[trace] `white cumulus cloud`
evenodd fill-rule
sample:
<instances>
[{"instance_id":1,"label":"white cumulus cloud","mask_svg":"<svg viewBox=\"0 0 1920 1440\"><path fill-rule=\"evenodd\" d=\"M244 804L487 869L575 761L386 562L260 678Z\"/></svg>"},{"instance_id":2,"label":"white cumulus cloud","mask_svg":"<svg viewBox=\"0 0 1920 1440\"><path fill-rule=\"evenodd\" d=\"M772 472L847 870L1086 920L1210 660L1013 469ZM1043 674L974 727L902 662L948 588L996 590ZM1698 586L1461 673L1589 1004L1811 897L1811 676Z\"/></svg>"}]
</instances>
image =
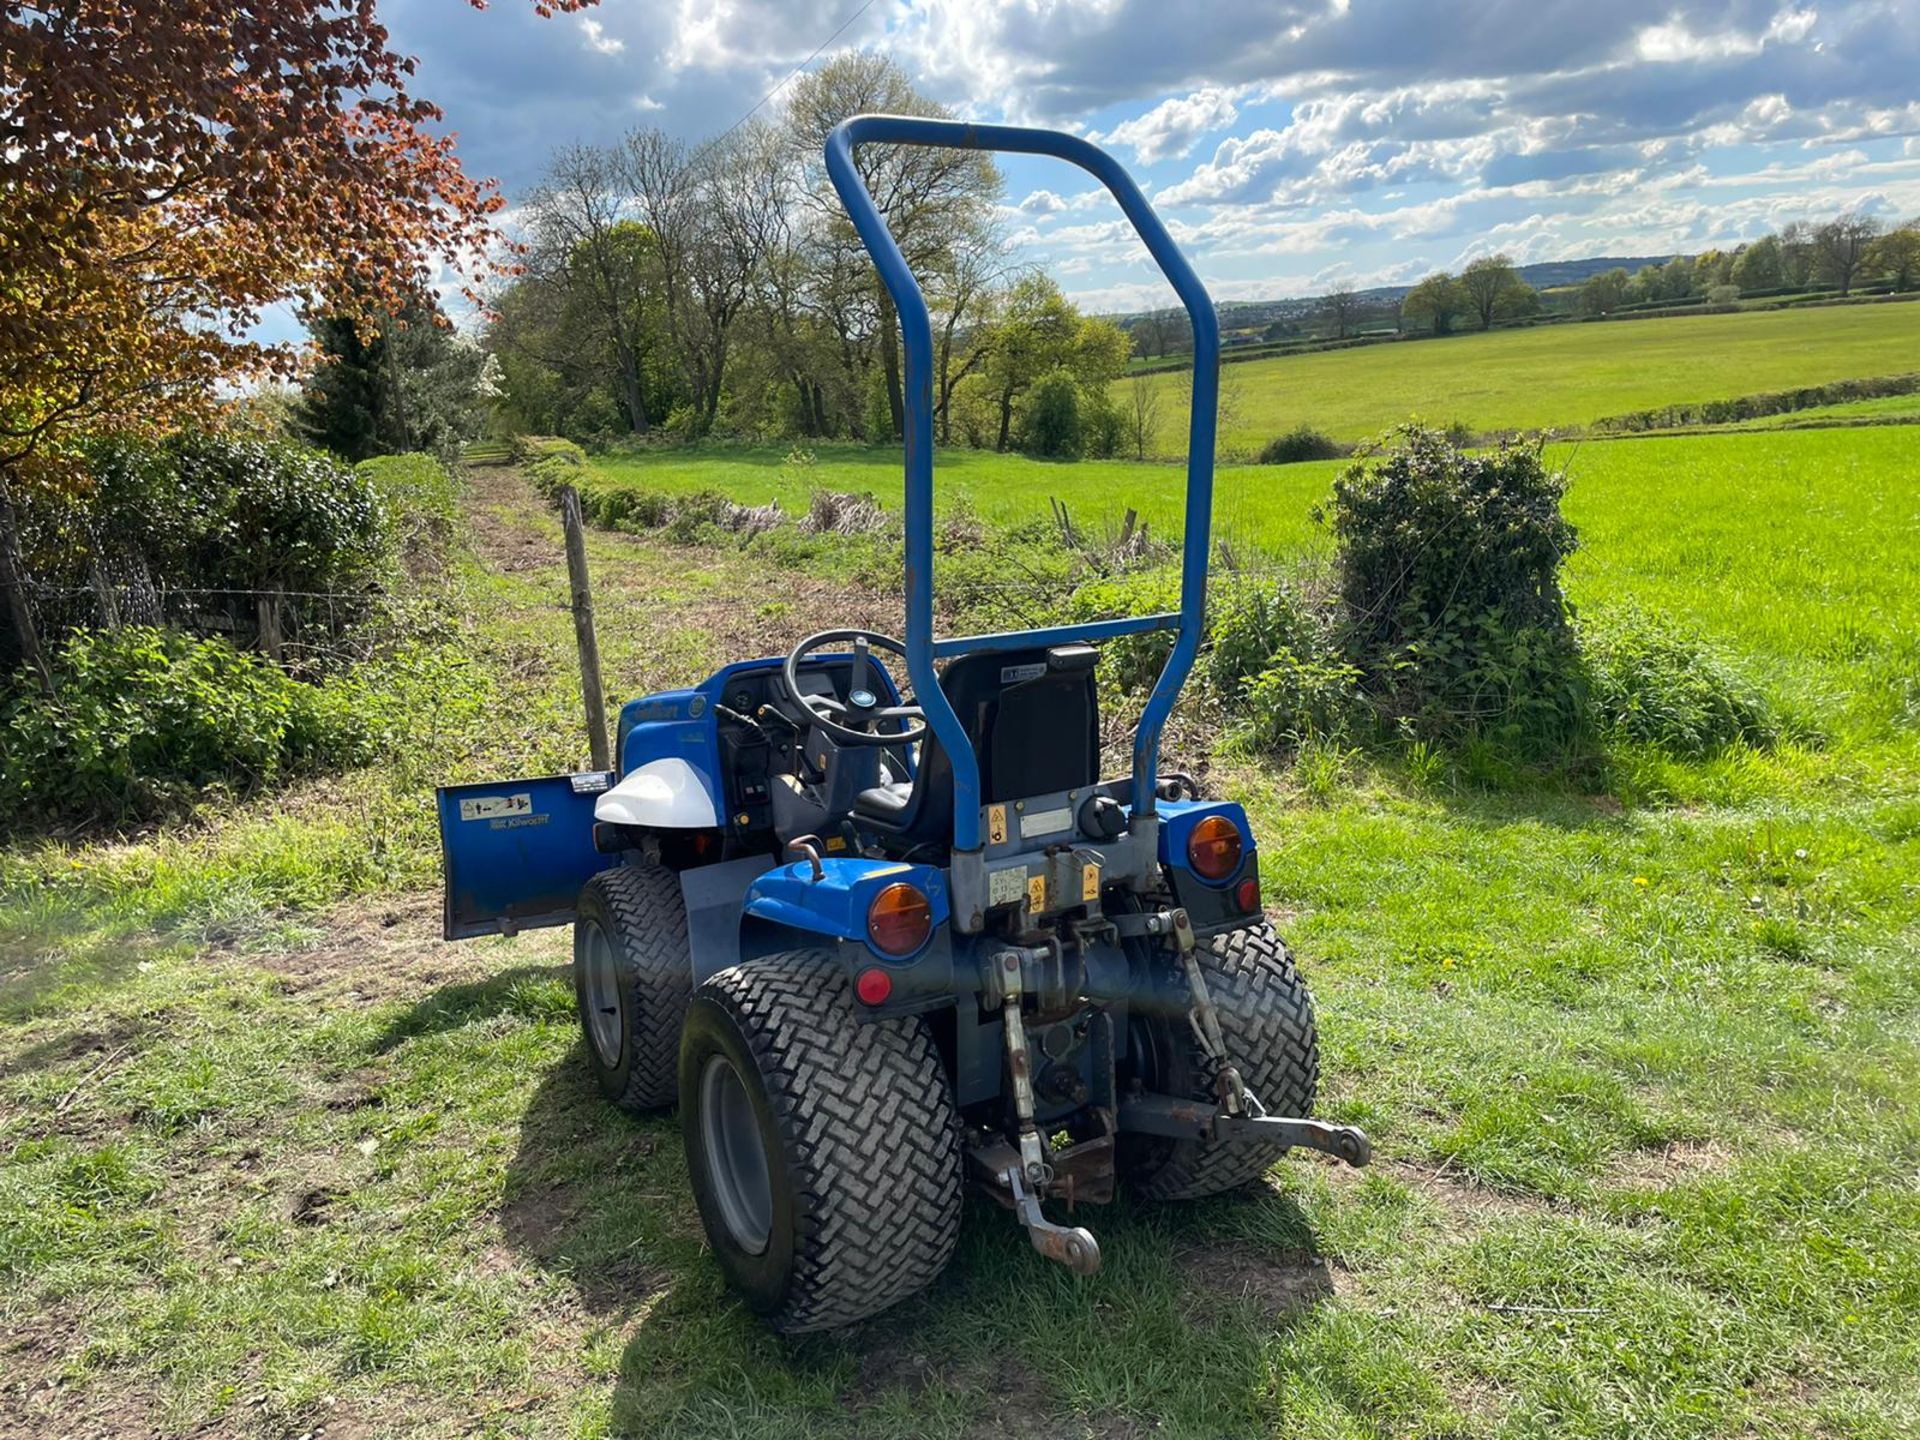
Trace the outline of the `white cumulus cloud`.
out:
<instances>
[{"instance_id":1,"label":"white cumulus cloud","mask_svg":"<svg viewBox=\"0 0 1920 1440\"><path fill-rule=\"evenodd\" d=\"M1164 159L1185 157L1200 137L1231 124L1239 115L1232 92L1225 89L1206 87L1183 97L1169 98L1138 117L1125 121L1107 132L1090 136L1097 142L1128 147L1139 161L1149 164Z\"/></svg>"}]
</instances>

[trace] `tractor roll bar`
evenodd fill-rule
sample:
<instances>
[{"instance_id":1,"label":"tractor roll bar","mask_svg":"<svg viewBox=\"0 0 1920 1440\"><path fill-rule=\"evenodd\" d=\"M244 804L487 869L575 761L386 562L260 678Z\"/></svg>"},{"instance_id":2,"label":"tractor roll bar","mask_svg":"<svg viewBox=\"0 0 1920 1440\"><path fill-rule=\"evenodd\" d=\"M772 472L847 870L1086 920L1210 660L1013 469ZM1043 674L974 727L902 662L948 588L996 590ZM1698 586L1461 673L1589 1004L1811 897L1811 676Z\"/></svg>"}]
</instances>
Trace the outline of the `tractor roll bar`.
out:
<instances>
[{"instance_id":1,"label":"tractor roll bar","mask_svg":"<svg viewBox=\"0 0 1920 1440\"><path fill-rule=\"evenodd\" d=\"M1143 194L1113 157L1082 138L1048 130L880 114L855 116L838 124L826 138L825 157L829 176L893 300L902 328L905 358L904 514L907 665L915 693L953 766L956 851L980 849L980 767L960 719L940 689L935 659L976 650L1001 650L1165 629L1177 630L1176 642L1144 708L1133 746L1133 810L1137 820L1153 817L1160 735L1201 643L1209 550L1219 353L1217 321L1211 298ZM854 165L853 147L870 143L1045 155L1075 163L1106 185L1178 295L1192 321L1194 356L1180 611L1124 619L936 641L933 634L933 353L930 318L921 289Z\"/></svg>"}]
</instances>

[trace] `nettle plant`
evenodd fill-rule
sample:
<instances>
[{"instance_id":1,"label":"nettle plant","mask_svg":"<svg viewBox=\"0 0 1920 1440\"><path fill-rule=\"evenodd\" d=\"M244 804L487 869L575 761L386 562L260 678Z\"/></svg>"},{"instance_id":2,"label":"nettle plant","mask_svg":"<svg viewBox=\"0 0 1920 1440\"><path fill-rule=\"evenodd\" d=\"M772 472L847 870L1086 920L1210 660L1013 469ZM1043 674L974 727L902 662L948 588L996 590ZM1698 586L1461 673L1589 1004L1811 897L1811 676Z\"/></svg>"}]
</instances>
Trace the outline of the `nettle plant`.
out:
<instances>
[{"instance_id":1,"label":"nettle plant","mask_svg":"<svg viewBox=\"0 0 1920 1440\"><path fill-rule=\"evenodd\" d=\"M1433 739L1496 738L1523 750L1561 749L1582 732L1584 707L1575 640L1559 569L1576 544L1575 530L1560 512L1565 476L1547 468L1536 445L1508 443L1484 453L1464 453L1447 434L1418 424L1399 427L1335 481L1331 500L1320 517L1337 539L1341 645L1381 717L1406 732Z\"/></svg>"}]
</instances>

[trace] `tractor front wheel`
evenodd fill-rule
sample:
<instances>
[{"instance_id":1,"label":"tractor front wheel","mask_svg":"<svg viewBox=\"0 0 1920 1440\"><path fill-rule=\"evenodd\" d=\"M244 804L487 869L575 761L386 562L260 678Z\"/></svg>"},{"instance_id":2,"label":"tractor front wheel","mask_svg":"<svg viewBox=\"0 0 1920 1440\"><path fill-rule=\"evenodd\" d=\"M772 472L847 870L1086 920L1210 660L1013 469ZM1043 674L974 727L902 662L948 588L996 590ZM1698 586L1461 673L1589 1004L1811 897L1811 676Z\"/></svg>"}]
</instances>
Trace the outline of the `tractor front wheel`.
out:
<instances>
[{"instance_id":1,"label":"tractor front wheel","mask_svg":"<svg viewBox=\"0 0 1920 1440\"><path fill-rule=\"evenodd\" d=\"M962 1175L957 1116L949 1083L932 1039L918 1017L861 1020L842 967L827 950L799 950L734 966L700 985L686 1015L679 1060L682 1125L694 1195L711 1248L731 1284L778 1332L797 1333L837 1328L872 1316L932 1284L952 1254L961 1215Z\"/></svg>"},{"instance_id":2,"label":"tractor front wheel","mask_svg":"<svg viewBox=\"0 0 1920 1440\"><path fill-rule=\"evenodd\" d=\"M624 864L596 875L584 888L577 906L573 968L577 1005L588 1062L604 1095L626 1110L642 1112L670 1107L676 1100L676 1065L680 1028L693 987L685 905L676 873L651 864Z\"/></svg>"},{"instance_id":3,"label":"tractor front wheel","mask_svg":"<svg viewBox=\"0 0 1920 1440\"><path fill-rule=\"evenodd\" d=\"M1268 923L1202 941L1197 958L1217 1015L1224 1045L1245 1083L1273 1116L1310 1117L1318 1083L1317 1031L1312 1000L1283 941ZM1260 1178L1288 1148L1254 1140L1176 1140L1140 1135L1122 1136L1121 1167L1135 1192L1154 1200L1191 1199L1223 1193ZM1186 1017L1141 1019L1132 1031L1148 1090L1208 1102L1217 1100L1214 1063L1202 1052Z\"/></svg>"}]
</instances>

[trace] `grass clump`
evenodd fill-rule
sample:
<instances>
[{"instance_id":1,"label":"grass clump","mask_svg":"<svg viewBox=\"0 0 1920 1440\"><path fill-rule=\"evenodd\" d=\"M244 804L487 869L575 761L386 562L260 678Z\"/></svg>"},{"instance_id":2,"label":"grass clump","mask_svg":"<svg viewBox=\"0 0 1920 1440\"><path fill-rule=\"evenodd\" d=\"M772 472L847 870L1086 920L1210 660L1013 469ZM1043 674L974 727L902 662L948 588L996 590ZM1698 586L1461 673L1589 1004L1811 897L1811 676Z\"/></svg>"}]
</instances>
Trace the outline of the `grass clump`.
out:
<instances>
[{"instance_id":1,"label":"grass clump","mask_svg":"<svg viewBox=\"0 0 1920 1440\"><path fill-rule=\"evenodd\" d=\"M1684 633L1672 623L1630 606L1579 617L1578 632L1591 714L1602 734L1653 745L1680 758L1704 758L1734 744L1769 745L1777 738L1778 726L1766 697L1752 681L1738 671L1724 651Z\"/></svg>"}]
</instances>

